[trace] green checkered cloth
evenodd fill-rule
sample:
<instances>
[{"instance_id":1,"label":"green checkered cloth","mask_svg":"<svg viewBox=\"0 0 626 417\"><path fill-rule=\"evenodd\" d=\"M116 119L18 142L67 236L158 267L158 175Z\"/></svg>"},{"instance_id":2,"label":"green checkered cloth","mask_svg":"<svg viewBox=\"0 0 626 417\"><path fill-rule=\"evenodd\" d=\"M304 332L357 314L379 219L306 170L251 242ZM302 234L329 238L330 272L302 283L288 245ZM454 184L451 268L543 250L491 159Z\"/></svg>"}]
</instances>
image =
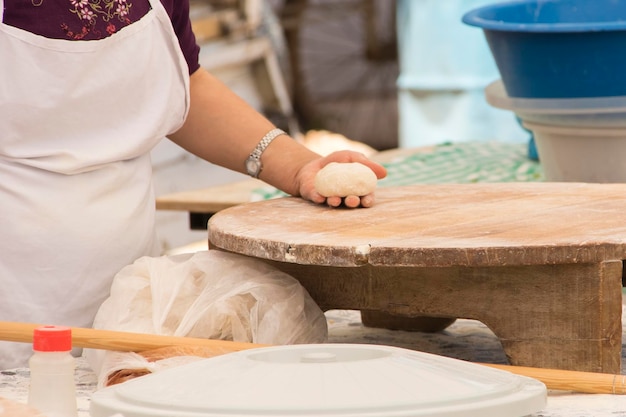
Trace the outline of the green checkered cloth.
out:
<instances>
[{"instance_id":1,"label":"green checkered cloth","mask_svg":"<svg viewBox=\"0 0 626 417\"><path fill-rule=\"evenodd\" d=\"M423 183L465 183L488 182L526 182L543 180L543 173L539 162L529 159L527 155L527 145L516 143L482 142L464 142L460 143L447 143L435 146L431 149L400 157L396 160L382 164L387 168L388 176L378 182L378 187L409 185ZM253 200L257 201L286 196L286 194L272 187L266 187L253 190Z\"/></svg>"}]
</instances>

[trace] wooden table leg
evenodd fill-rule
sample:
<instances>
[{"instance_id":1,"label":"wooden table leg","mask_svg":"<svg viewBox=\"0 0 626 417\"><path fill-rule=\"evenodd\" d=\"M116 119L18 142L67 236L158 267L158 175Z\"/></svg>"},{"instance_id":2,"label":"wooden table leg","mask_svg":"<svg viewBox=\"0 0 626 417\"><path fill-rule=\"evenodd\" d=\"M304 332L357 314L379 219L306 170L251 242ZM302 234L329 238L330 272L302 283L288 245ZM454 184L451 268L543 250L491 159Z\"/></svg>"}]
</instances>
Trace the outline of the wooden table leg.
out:
<instances>
[{"instance_id":1,"label":"wooden table leg","mask_svg":"<svg viewBox=\"0 0 626 417\"><path fill-rule=\"evenodd\" d=\"M588 264L540 265L524 266L419 268L409 267L377 267L369 265L361 267L347 268L302 265L272 262L276 266L295 277L300 281L323 310L334 309L347 309L381 311L409 317L420 316L449 317L476 319L487 325L500 340L512 365L576 370L583 371L617 373L621 372L621 313L622 303L621 288L622 260Z\"/></svg>"},{"instance_id":2,"label":"wooden table leg","mask_svg":"<svg viewBox=\"0 0 626 417\"><path fill-rule=\"evenodd\" d=\"M191 230L207 230L207 224L209 220L213 215L214 213L193 212L189 212L189 226Z\"/></svg>"}]
</instances>

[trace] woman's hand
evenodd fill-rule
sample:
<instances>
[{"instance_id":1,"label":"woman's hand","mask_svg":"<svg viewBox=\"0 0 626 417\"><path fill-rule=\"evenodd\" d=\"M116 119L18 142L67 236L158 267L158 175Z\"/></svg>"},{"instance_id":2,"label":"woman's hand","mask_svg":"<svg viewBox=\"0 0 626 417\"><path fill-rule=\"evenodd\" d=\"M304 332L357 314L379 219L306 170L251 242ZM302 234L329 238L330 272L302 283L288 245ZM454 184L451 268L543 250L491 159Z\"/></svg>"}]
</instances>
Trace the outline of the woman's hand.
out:
<instances>
[{"instance_id":1,"label":"woman's hand","mask_svg":"<svg viewBox=\"0 0 626 417\"><path fill-rule=\"evenodd\" d=\"M381 165L370 160L364 155L359 152L347 151L338 151L310 162L303 166L298 173L296 177L299 192L301 197L316 203L323 204L325 203L332 207L337 207L343 205L350 208L365 207L370 207L375 203L374 192L363 196L354 196L354 195L343 197L339 196L325 197L319 194L315 189L315 178L317 174L323 167L332 162L344 163L357 162L369 167L375 174L378 179L383 179L386 175L386 169Z\"/></svg>"}]
</instances>

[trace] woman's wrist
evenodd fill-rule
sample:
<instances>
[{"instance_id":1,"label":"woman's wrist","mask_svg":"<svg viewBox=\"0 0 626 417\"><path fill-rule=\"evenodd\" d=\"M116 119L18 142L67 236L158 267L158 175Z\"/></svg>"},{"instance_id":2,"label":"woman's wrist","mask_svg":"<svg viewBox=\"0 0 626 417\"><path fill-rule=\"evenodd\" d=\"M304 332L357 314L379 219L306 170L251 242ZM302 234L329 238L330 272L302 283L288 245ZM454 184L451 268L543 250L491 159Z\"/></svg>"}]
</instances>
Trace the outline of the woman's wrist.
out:
<instances>
[{"instance_id":1,"label":"woman's wrist","mask_svg":"<svg viewBox=\"0 0 626 417\"><path fill-rule=\"evenodd\" d=\"M248 174L249 175L254 178L258 178L263 168L261 158L264 152L274 139L282 135L286 135L286 132L278 128L273 128L261 138L261 139L245 161L245 167Z\"/></svg>"},{"instance_id":2,"label":"woman's wrist","mask_svg":"<svg viewBox=\"0 0 626 417\"><path fill-rule=\"evenodd\" d=\"M295 196L300 196L301 192L300 187L301 178L300 173L303 167L313 161L322 157L307 148L303 145L287 135L279 135L266 149L262 156L263 170L259 178L264 181L290 195Z\"/></svg>"}]
</instances>

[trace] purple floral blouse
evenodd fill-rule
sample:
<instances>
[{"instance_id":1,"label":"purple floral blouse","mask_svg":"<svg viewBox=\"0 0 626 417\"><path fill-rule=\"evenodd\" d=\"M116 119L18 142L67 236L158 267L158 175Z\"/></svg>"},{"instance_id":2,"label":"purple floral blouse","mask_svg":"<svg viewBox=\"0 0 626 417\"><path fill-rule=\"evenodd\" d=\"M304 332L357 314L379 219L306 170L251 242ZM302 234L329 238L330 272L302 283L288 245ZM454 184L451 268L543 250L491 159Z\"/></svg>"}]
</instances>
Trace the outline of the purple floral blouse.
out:
<instances>
[{"instance_id":1,"label":"purple floral blouse","mask_svg":"<svg viewBox=\"0 0 626 417\"><path fill-rule=\"evenodd\" d=\"M79 41L97 40L110 36L126 26L140 19L150 10L149 0L4 0L4 23L49 38L74 40ZM191 74L199 68L198 58L199 48L192 30L189 15L189 0L161 0L170 18Z\"/></svg>"}]
</instances>

